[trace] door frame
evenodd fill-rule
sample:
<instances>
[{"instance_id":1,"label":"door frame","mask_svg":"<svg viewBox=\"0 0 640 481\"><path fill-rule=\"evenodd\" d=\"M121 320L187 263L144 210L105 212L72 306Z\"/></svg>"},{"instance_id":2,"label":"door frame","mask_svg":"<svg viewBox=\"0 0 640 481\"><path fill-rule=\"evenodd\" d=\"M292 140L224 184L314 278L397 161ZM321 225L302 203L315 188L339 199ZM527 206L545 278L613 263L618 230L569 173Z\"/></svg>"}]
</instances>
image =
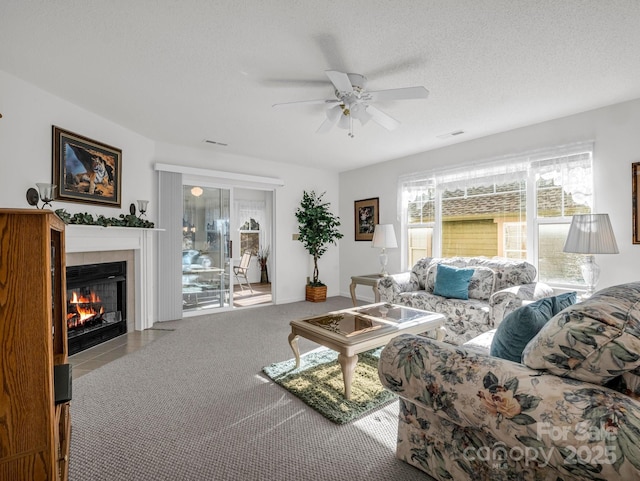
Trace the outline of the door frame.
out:
<instances>
[{"instance_id":1,"label":"door frame","mask_svg":"<svg viewBox=\"0 0 640 481\"><path fill-rule=\"evenodd\" d=\"M244 185L238 182L230 182L225 179L197 175L183 174L182 179L182 186L192 186L197 185L203 188L207 188L224 189L229 190L229 228L230 232L235 232L231 235L230 240L235 241L235 234L239 226L239 220L235 218L234 208L235 202L235 189L271 192L271 214L267 220L270 225L270 231L271 261L270 263L272 267L270 274L271 292L272 299L271 304L276 304L276 290L277 276L275 272L276 258L275 254L276 250L275 241L275 205L276 191L275 187L259 187L252 185ZM233 304L233 291L234 281L232 267L239 260L241 256L239 241L232 243L229 265L230 293L230 301L228 306L214 307L210 309L197 309L186 311L183 310L183 317L191 317L201 315L205 313L223 312L236 309Z\"/></svg>"}]
</instances>

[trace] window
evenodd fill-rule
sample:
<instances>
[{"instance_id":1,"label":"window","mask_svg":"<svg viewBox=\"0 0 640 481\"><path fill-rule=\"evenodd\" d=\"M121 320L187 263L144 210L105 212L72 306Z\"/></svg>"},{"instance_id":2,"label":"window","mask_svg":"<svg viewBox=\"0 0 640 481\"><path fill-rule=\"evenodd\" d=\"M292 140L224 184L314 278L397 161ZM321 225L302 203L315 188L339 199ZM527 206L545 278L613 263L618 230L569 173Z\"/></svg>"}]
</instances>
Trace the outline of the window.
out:
<instances>
[{"instance_id":1,"label":"window","mask_svg":"<svg viewBox=\"0 0 640 481\"><path fill-rule=\"evenodd\" d=\"M429 180L415 183L408 182L403 185L402 192L403 205L405 205L407 216L407 243L408 259L409 265L413 265L420 258L433 255L433 231L435 219L435 191L434 184Z\"/></svg>"},{"instance_id":2,"label":"window","mask_svg":"<svg viewBox=\"0 0 640 481\"><path fill-rule=\"evenodd\" d=\"M252 218L245 222L240 228L241 254L248 250L251 251L253 255L257 255L260 249L260 224L254 219Z\"/></svg>"},{"instance_id":3,"label":"window","mask_svg":"<svg viewBox=\"0 0 640 481\"><path fill-rule=\"evenodd\" d=\"M525 222L526 218L526 183L523 179L513 181L502 176L484 175L480 172L477 178L467 178L441 182L442 191L441 214L442 257L465 256L505 256L505 235L508 225Z\"/></svg>"},{"instance_id":4,"label":"window","mask_svg":"<svg viewBox=\"0 0 640 481\"><path fill-rule=\"evenodd\" d=\"M516 259L526 259L526 231L527 227L526 222L504 222L502 232L503 237L502 248L502 256L504 257Z\"/></svg>"},{"instance_id":5,"label":"window","mask_svg":"<svg viewBox=\"0 0 640 481\"><path fill-rule=\"evenodd\" d=\"M525 259L537 266L540 280L557 285L577 286L583 282L580 272L580 256L562 252L572 215L591 212L593 203L592 158L592 144L581 144L549 151L515 157L458 170L439 172L400 180L401 210L403 225L403 247L406 253L405 259L409 268L421 257L485 256L489 257L498 256L516 259Z\"/></svg>"}]
</instances>

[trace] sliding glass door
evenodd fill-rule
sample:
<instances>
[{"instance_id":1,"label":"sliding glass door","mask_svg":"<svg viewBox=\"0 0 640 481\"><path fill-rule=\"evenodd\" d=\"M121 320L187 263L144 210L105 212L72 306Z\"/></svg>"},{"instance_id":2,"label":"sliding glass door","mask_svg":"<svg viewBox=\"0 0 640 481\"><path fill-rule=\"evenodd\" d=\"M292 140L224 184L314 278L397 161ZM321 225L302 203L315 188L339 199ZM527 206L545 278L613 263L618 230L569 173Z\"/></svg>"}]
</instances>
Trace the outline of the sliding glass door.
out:
<instances>
[{"instance_id":1,"label":"sliding glass door","mask_svg":"<svg viewBox=\"0 0 640 481\"><path fill-rule=\"evenodd\" d=\"M231 193L229 189L183 184L182 264L182 300L184 312L204 309L228 307L232 302L231 261L230 216Z\"/></svg>"}]
</instances>

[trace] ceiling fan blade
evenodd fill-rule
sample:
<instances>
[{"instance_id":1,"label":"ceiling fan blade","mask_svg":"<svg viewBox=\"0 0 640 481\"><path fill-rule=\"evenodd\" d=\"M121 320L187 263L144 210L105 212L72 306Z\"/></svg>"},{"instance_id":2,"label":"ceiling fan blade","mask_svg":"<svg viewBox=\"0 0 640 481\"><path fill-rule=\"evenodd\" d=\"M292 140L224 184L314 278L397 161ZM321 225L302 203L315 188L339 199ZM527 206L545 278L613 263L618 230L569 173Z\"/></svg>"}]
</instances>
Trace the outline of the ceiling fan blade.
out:
<instances>
[{"instance_id":1,"label":"ceiling fan blade","mask_svg":"<svg viewBox=\"0 0 640 481\"><path fill-rule=\"evenodd\" d=\"M345 73L333 70L324 71L333 84L336 89L341 92L352 92L353 88L349 79L348 75Z\"/></svg>"},{"instance_id":2,"label":"ceiling fan blade","mask_svg":"<svg viewBox=\"0 0 640 481\"><path fill-rule=\"evenodd\" d=\"M400 124L400 122L373 106L367 104L366 112L371 115L372 120L388 130L393 130L397 128Z\"/></svg>"},{"instance_id":3,"label":"ceiling fan blade","mask_svg":"<svg viewBox=\"0 0 640 481\"><path fill-rule=\"evenodd\" d=\"M363 108L363 113L360 115L358 119L363 126L367 124L372 118L372 116L364 109Z\"/></svg>"},{"instance_id":4,"label":"ceiling fan blade","mask_svg":"<svg viewBox=\"0 0 640 481\"><path fill-rule=\"evenodd\" d=\"M379 67L372 70L368 70L367 73L370 78L381 78L385 76L407 71L416 70L425 66L427 62L426 60L420 56L416 56L402 60L394 61L388 64Z\"/></svg>"},{"instance_id":5,"label":"ceiling fan blade","mask_svg":"<svg viewBox=\"0 0 640 481\"><path fill-rule=\"evenodd\" d=\"M386 101L414 99L426 99L430 93L424 86L418 86L416 87L412 87L373 91L367 92L367 98L371 101Z\"/></svg>"},{"instance_id":6,"label":"ceiling fan blade","mask_svg":"<svg viewBox=\"0 0 640 481\"><path fill-rule=\"evenodd\" d=\"M315 99L317 100L297 101L273 104L272 107L276 108L296 105L300 105L329 104L336 104L340 102L338 99Z\"/></svg>"},{"instance_id":7,"label":"ceiling fan blade","mask_svg":"<svg viewBox=\"0 0 640 481\"><path fill-rule=\"evenodd\" d=\"M260 85L271 88L285 87L288 88L326 88L330 85L327 79L299 79L289 78L291 79L283 78L266 78L259 81Z\"/></svg>"},{"instance_id":8,"label":"ceiling fan blade","mask_svg":"<svg viewBox=\"0 0 640 481\"><path fill-rule=\"evenodd\" d=\"M326 133L330 131L334 126L335 124L336 123L330 120L332 119L326 118L320 126L316 131L316 133Z\"/></svg>"}]
</instances>

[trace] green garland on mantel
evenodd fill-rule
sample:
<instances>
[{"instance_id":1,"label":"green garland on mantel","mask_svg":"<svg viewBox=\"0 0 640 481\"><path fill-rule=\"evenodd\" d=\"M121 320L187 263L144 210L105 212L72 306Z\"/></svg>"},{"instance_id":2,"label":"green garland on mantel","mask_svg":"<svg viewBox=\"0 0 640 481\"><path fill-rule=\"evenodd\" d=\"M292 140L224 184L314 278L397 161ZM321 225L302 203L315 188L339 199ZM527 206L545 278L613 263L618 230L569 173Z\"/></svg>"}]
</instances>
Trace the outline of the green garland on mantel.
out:
<instances>
[{"instance_id":1,"label":"green garland on mantel","mask_svg":"<svg viewBox=\"0 0 640 481\"><path fill-rule=\"evenodd\" d=\"M87 225L95 225L105 227L114 226L123 227L154 228L154 223L131 214L120 214L119 218L113 217L110 218L100 215L95 219L92 214L86 213L78 213L71 215L64 209L57 209L55 212L58 217L66 224Z\"/></svg>"}]
</instances>

